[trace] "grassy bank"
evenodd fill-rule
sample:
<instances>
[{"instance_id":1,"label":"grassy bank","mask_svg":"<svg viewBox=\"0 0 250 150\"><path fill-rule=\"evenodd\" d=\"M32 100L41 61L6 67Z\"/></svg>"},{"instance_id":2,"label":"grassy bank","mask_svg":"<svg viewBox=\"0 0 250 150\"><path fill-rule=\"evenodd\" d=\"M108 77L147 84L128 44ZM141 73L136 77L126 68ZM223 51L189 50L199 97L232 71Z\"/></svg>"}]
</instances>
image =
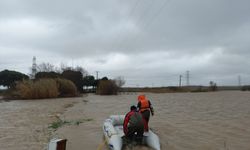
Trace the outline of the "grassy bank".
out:
<instances>
[{"instance_id":1,"label":"grassy bank","mask_svg":"<svg viewBox=\"0 0 250 150\"><path fill-rule=\"evenodd\" d=\"M165 93L182 92L206 92L213 91L210 86L184 86L180 87L176 86L173 86L169 87L128 87L120 89L120 92L143 92L160 93ZM237 86L218 86L216 90L220 91L225 90L242 90L241 87Z\"/></svg>"}]
</instances>

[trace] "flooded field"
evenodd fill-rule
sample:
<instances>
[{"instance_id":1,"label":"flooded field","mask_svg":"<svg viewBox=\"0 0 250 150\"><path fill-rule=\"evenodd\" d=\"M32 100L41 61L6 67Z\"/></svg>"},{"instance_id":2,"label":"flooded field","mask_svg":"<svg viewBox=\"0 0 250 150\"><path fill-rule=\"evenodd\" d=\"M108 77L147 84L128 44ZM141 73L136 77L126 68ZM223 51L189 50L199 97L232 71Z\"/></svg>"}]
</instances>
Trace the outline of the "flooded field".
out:
<instances>
[{"instance_id":1,"label":"flooded field","mask_svg":"<svg viewBox=\"0 0 250 150\"><path fill-rule=\"evenodd\" d=\"M0 150L44 150L49 139L56 137L68 139L67 144L67 150L85 150L107 149L103 144L102 123L109 115L116 114L125 114L129 109L130 105L136 104L137 93L129 93L116 96L103 96L91 95L75 98L36 100L20 100L10 101L0 100ZM250 146L250 92L232 91L222 91L220 92L190 93L171 93L159 94L145 93L153 104L155 111L155 116L151 117L150 126L159 136L161 142L162 150L249 150ZM52 123L60 119L69 122L55 131L48 126ZM142 147L138 147L134 150L147 150L148 148Z\"/></svg>"}]
</instances>

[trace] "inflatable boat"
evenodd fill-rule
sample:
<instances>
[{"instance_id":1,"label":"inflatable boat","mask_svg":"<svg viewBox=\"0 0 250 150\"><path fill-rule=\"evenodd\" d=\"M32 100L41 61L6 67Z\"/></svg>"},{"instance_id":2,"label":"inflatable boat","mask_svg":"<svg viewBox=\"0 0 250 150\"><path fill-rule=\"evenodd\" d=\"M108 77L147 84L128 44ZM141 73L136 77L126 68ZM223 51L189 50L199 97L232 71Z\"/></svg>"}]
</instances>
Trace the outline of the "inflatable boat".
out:
<instances>
[{"instance_id":1,"label":"inflatable boat","mask_svg":"<svg viewBox=\"0 0 250 150\"><path fill-rule=\"evenodd\" d=\"M111 115L109 118L104 121L103 128L104 136L110 150L122 150L123 146L124 146L124 142L122 137L124 136L123 129L123 123L125 116L123 115ZM144 133L143 138L143 144L154 149L155 150L160 150L160 144L158 136L150 130L149 131Z\"/></svg>"}]
</instances>

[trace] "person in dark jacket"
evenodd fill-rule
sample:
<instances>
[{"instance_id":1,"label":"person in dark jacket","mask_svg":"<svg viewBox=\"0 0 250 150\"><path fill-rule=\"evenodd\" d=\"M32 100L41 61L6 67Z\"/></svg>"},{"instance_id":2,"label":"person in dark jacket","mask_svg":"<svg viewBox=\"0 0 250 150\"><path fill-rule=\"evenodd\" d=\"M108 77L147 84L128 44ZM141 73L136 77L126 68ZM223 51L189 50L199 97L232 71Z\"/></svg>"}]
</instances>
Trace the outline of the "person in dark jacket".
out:
<instances>
[{"instance_id":1,"label":"person in dark jacket","mask_svg":"<svg viewBox=\"0 0 250 150\"><path fill-rule=\"evenodd\" d=\"M123 128L124 133L126 138L132 141L132 140L136 140L137 142L141 142L143 137L145 122L145 121L140 113L136 111L136 106L131 106L130 108L130 112L127 113L124 119Z\"/></svg>"},{"instance_id":2,"label":"person in dark jacket","mask_svg":"<svg viewBox=\"0 0 250 150\"><path fill-rule=\"evenodd\" d=\"M139 111L142 115L146 122L145 131L148 131L148 124L150 117L150 111L153 117L154 113L154 110L151 103L146 97L145 95L139 95L138 98L138 102L137 107Z\"/></svg>"}]
</instances>

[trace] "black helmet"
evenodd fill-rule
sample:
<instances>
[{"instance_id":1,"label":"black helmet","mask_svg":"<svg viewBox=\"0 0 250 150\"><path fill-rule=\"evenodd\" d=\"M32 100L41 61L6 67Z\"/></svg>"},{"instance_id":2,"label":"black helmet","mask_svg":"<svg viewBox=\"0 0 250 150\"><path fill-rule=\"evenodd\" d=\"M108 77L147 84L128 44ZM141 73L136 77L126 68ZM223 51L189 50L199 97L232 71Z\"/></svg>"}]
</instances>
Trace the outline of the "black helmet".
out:
<instances>
[{"instance_id":1,"label":"black helmet","mask_svg":"<svg viewBox=\"0 0 250 150\"><path fill-rule=\"evenodd\" d=\"M131 112L133 110L136 110L136 106L134 105L133 104L130 108Z\"/></svg>"}]
</instances>

